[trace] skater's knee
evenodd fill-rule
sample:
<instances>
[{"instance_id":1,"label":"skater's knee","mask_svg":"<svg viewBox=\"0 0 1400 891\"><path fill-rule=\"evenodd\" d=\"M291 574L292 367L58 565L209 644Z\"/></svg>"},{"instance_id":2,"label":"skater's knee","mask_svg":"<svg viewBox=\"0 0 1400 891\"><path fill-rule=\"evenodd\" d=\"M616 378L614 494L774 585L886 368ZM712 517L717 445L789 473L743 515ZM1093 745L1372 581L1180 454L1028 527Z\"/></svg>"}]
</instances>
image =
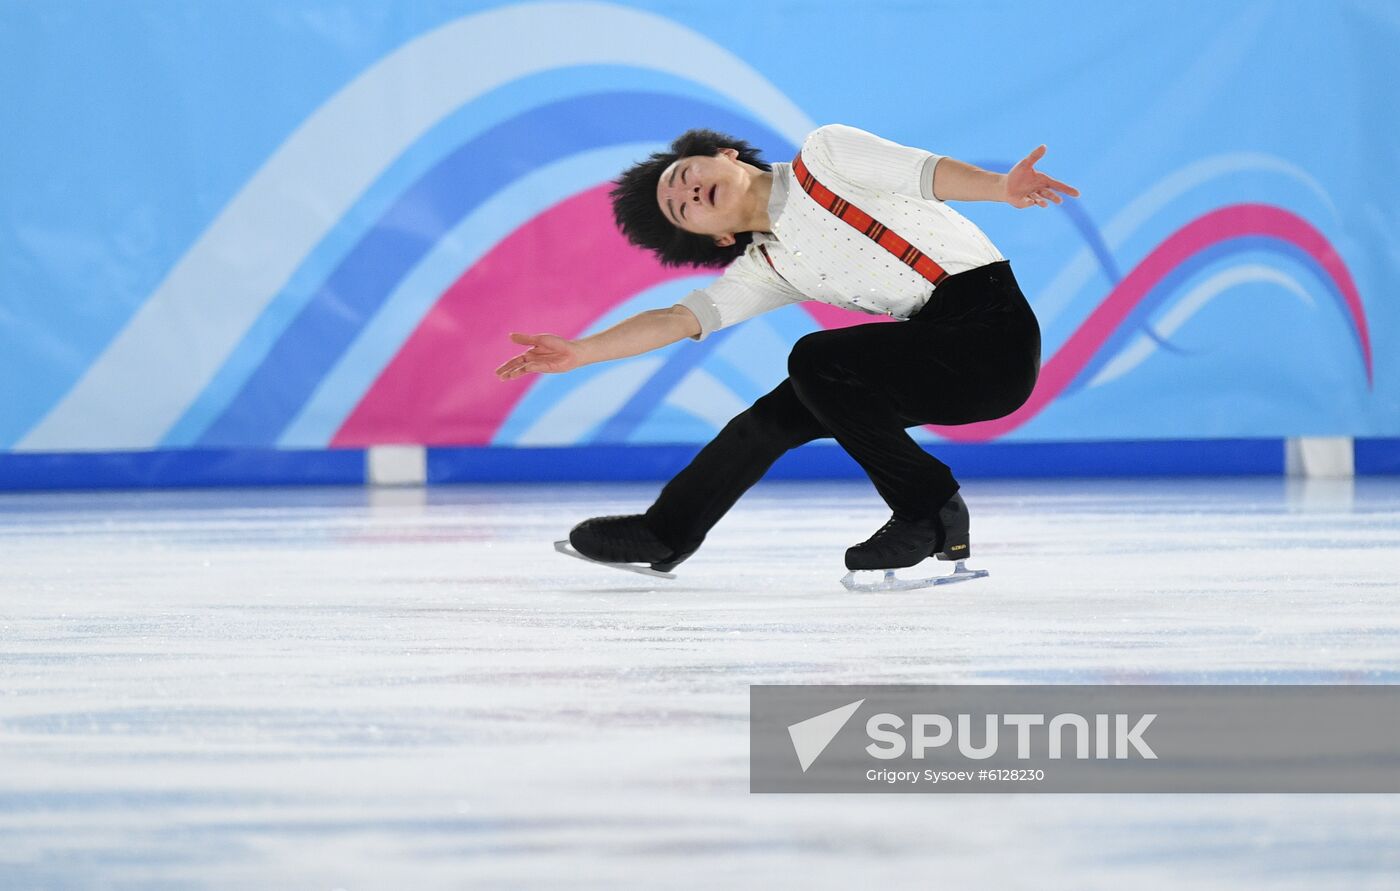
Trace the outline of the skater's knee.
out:
<instances>
[{"instance_id":1,"label":"skater's knee","mask_svg":"<svg viewBox=\"0 0 1400 891\"><path fill-rule=\"evenodd\" d=\"M778 444L788 438L782 420L771 411L761 401L733 418L727 426L725 431L728 435L745 443L750 447L759 447Z\"/></svg>"},{"instance_id":2,"label":"skater's knee","mask_svg":"<svg viewBox=\"0 0 1400 891\"><path fill-rule=\"evenodd\" d=\"M720 435L725 441L736 441L741 448L776 455L816 439L829 435L796 394L791 381L785 381L771 392L758 399L754 404L730 420Z\"/></svg>"},{"instance_id":3,"label":"skater's knee","mask_svg":"<svg viewBox=\"0 0 1400 891\"><path fill-rule=\"evenodd\" d=\"M725 440L746 451L777 454L825 435L820 426L800 402L785 393L781 398L770 394L759 400L751 407L733 418L726 426L721 435Z\"/></svg>"},{"instance_id":4,"label":"skater's knee","mask_svg":"<svg viewBox=\"0 0 1400 891\"><path fill-rule=\"evenodd\" d=\"M831 331L817 331L803 336L794 345L788 358L788 366L789 376L796 382L808 381L829 371L835 360Z\"/></svg>"}]
</instances>

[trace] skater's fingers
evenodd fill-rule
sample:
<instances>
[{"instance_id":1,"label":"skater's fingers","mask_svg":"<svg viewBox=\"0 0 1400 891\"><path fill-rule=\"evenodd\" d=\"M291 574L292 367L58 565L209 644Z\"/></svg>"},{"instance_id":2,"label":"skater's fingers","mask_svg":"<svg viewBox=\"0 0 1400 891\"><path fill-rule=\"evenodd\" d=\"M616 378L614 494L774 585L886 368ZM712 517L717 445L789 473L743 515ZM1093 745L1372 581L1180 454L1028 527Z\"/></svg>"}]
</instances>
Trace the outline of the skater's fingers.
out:
<instances>
[{"instance_id":1,"label":"skater's fingers","mask_svg":"<svg viewBox=\"0 0 1400 891\"><path fill-rule=\"evenodd\" d=\"M495 373L500 374L507 372L525 360L525 356L522 354L513 357L500 365L495 369Z\"/></svg>"},{"instance_id":2,"label":"skater's fingers","mask_svg":"<svg viewBox=\"0 0 1400 891\"><path fill-rule=\"evenodd\" d=\"M1047 178L1050 186L1055 189L1071 197L1079 197L1080 193L1078 189L1057 180Z\"/></svg>"},{"instance_id":3,"label":"skater's fingers","mask_svg":"<svg viewBox=\"0 0 1400 891\"><path fill-rule=\"evenodd\" d=\"M511 340L518 344L532 346L539 344L541 338L537 335L531 335L520 333L511 333L509 336Z\"/></svg>"},{"instance_id":4,"label":"skater's fingers","mask_svg":"<svg viewBox=\"0 0 1400 891\"><path fill-rule=\"evenodd\" d=\"M528 370L532 364L525 354L523 354L514 358L501 366L497 371L498 376L503 380L510 380L519 377Z\"/></svg>"}]
</instances>

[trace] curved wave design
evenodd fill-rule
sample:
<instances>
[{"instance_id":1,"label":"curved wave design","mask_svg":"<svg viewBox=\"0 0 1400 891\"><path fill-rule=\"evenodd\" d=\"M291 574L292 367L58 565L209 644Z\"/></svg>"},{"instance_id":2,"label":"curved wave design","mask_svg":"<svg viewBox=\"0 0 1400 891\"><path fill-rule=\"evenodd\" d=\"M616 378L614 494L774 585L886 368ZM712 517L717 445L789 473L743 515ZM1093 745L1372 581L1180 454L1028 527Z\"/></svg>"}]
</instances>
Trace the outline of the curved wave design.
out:
<instances>
[{"instance_id":1,"label":"curved wave design","mask_svg":"<svg viewBox=\"0 0 1400 891\"><path fill-rule=\"evenodd\" d=\"M1146 324L1151 315L1169 301L1199 272L1232 256L1260 250L1297 262L1312 270L1347 319L1370 385L1374 377L1370 341L1364 309L1349 271L1327 239L1302 217L1280 208L1259 204L1241 204L1216 210L1187 224L1157 247L1123 278L1092 222L1078 207L1067 203L1073 223L1115 287L1046 364L1034 395L1017 413L997 421L957 427L930 426L925 429L947 440L970 442L992 440L1023 425L1059 397L1072 392L1100 374L1136 335L1147 338L1149 345L1183 354ZM623 406L579 441L626 442L689 374L706 363L710 352L693 348L670 355L665 363L651 366L647 378ZM800 305L819 327L830 328L869 322L869 317L810 301ZM717 346L726 329L706 341Z\"/></svg>"},{"instance_id":2,"label":"curved wave design","mask_svg":"<svg viewBox=\"0 0 1400 891\"><path fill-rule=\"evenodd\" d=\"M1350 273L1327 239L1303 218L1280 208L1259 204L1244 204L1218 209L1187 224L1162 243L1123 279L1044 366L1034 392L1026 404L1009 416L997 420L956 427L934 426L930 428L949 440L971 442L989 440L1014 430L1034 418L1081 376L1091 376L1114 355L1126 333L1135 333L1134 325L1202 267L1229 253L1261 247L1272 248L1296 255L1314 264L1347 317L1364 364L1368 385L1373 383L1371 345L1364 310Z\"/></svg>"},{"instance_id":3,"label":"curved wave design","mask_svg":"<svg viewBox=\"0 0 1400 891\"><path fill-rule=\"evenodd\" d=\"M602 440L603 427L618 422L617 412L642 389L657 380L662 364L678 353L690 352L697 344L677 344L640 356L583 368L569 374L541 376L530 386L494 436L493 443L507 445L563 445L608 442L647 443L704 441L786 375L786 358L793 342L820 327L799 303L766 314L712 336L727 335L706 356L705 361L660 395L655 408L644 418L629 418L625 439ZM585 335L605 329L639 311L678 302L690 290L711 280L713 274L672 280L618 304L587 327Z\"/></svg>"},{"instance_id":4,"label":"curved wave design","mask_svg":"<svg viewBox=\"0 0 1400 891\"><path fill-rule=\"evenodd\" d=\"M278 440L330 369L401 282L457 222L503 188L541 166L607 145L666 140L696 120L782 142L768 127L727 110L695 100L648 93L615 93L574 98L538 107L498 125L456 149L410 186L357 243L281 337L226 409L199 439L199 445L258 444ZM612 218L609 208L595 219L580 221L578 232L590 238ZM537 246L531 260L513 259L518 268L531 268L539 262ZM469 340L454 348L476 350L489 346ZM535 324L552 324L548 315Z\"/></svg>"},{"instance_id":5,"label":"curved wave design","mask_svg":"<svg viewBox=\"0 0 1400 891\"><path fill-rule=\"evenodd\" d=\"M749 64L707 38L661 15L602 2L518 3L460 18L411 40L356 77L299 125L210 224L126 325L69 390L16 444L18 449L151 448L176 427L302 263L387 168L452 112L505 84L542 72L591 65L629 66L681 77L711 90L793 141L812 128L811 120ZM169 332L189 330L189 319L201 319L196 337L172 338ZM114 417L111 394L122 393L123 410ZM249 438L241 430L229 430L235 443Z\"/></svg>"},{"instance_id":6,"label":"curved wave design","mask_svg":"<svg viewBox=\"0 0 1400 891\"><path fill-rule=\"evenodd\" d=\"M1208 185L1219 187L1233 177L1249 175L1267 175L1280 178L1307 193L1336 221L1339 214L1331 197L1316 179L1294 165L1273 156L1255 152L1242 152L1207 157L1193 161L1165 176L1133 198L1102 226L1102 240L1108 253L1122 248L1126 242L1175 202ZM1094 273L1094 259L1106 273L1101 252L1086 245L1037 291L1036 309L1043 322L1051 322L1064 312ZM1119 276L1109 276L1109 286L1117 285Z\"/></svg>"},{"instance_id":7,"label":"curved wave design","mask_svg":"<svg viewBox=\"0 0 1400 891\"><path fill-rule=\"evenodd\" d=\"M487 444L530 383L524 379L499 384L491 373L512 330L538 330L542 319L560 336L575 337L621 295L629 295L692 272L663 266L626 243L619 234L595 225L611 213L605 184L562 202L510 235L472 267L446 291L337 432L331 445L352 446L386 442L411 442L429 444ZM540 243L557 247L550 264L537 263ZM588 238L575 237L583 230L592 233Z\"/></svg>"},{"instance_id":8,"label":"curved wave design","mask_svg":"<svg viewBox=\"0 0 1400 891\"><path fill-rule=\"evenodd\" d=\"M574 195L596 186L641 155L657 149L656 143L617 145L574 155L536 170L499 191L459 221L398 284L319 383L309 399L278 439L278 446L323 448L446 289L468 268L477 263L505 236L557 204L561 195Z\"/></svg>"},{"instance_id":9,"label":"curved wave design","mask_svg":"<svg viewBox=\"0 0 1400 891\"><path fill-rule=\"evenodd\" d=\"M1211 275L1179 299L1176 304L1145 332L1152 331L1158 338L1141 337L1121 352L1090 379L1088 373L1079 375L1076 380L1087 386L1097 387L1123 376L1151 356L1161 338L1171 336L1218 296L1237 286L1258 283L1274 285L1284 293L1293 294L1304 306L1315 306L1312 295L1294 277L1268 265L1247 263L1228 267Z\"/></svg>"},{"instance_id":10,"label":"curved wave design","mask_svg":"<svg viewBox=\"0 0 1400 891\"><path fill-rule=\"evenodd\" d=\"M502 85L455 109L403 152L375 179L309 252L176 425L163 437L162 447L191 447L229 406L286 330L298 317L348 255L409 189L452 152L531 109L585 96L636 91L641 74L649 91L726 106L724 97L697 82L653 70L644 72L623 65L591 65L536 72ZM423 289L424 267L444 261L446 254L457 254L453 278L491 244L551 204L609 178L629 162L661 146L652 142L619 144L566 157L505 184L433 247L431 256L418 265L340 359L332 373L277 442L284 447L322 447L370 382L344 364L363 360L367 341L379 343L387 336L398 336L389 353L408 335L398 323L398 315L409 301L419 306L418 319L426 309L421 301L439 296L447 282L427 293ZM374 350L369 367L376 375L388 358ZM343 390L359 385L348 405ZM325 422L328 410L335 417L332 425Z\"/></svg>"},{"instance_id":11,"label":"curved wave design","mask_svg":"<svg viewBox=\"0 0 1400 891\"><path fill-rule=\"evenodd\" d=\"M788 157L812 124L796 105L740 58L663 16L604 3L558 2L514 5L457 19L404 44L344 86L291 133L197 240L109 347L19 444L19 448L146 448L157 445L320 447L412 442L432 445L654 441L670 432L696 439L760 390L781 364L775 359L801 331L881 321L813 301L684 347L625 362L572 388L525 380L500 385L489 372L509 350L509 330L546 330L575 337L637 300L669 298L696 270L665 269L614 232L605 192L624 148L633 158L695 124L740 132L777 158ZM1015 415L988 424L921 430L919 436L978 442L1010 433L1076 390L1123 377L1157 350L1186 354L1169 340L1191 314L1236 283L1270 281L1311 301L1310 293L1274 266L1246 265L1237 258L1247 253L1310 271L1346 318L1369 384L1374 380L1367 320L1350 273L1325 237L1297 213L1264 204L1236 204L1206 213L1165 238L1124 276L1117 256L1130 236L1145 246L1174 224L1158 212L1200 186L1243 171L1285 177L1305 187L1304 206L1337 213L1329 195L1308 173L1268 155L1243 153L1205 158L1173 172L1134 198L1101 230L1077 202L1060 206L1083 246L1035 297L1043 321L1061 315L1099 272L1109 292L1046 363L1033 398ZM130 395L120 414L109 411L113 391ZM1192 280L1224 260L1226 268L1193 288ZM491 45L489 66L473 48ZM1150 321L1175 300L1159 325Z\"/></svg>"}]
</instances>

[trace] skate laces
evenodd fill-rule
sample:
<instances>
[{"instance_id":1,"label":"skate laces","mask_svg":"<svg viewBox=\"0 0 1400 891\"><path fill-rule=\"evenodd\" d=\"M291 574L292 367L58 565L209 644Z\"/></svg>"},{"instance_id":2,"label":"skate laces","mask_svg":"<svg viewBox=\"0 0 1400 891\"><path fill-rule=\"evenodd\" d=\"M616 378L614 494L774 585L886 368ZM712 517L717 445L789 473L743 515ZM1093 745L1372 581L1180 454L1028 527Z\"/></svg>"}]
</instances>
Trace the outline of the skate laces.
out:
<instances>
[{"instance_id":1,"label":"skate laces","mask_svg":"<svg viewBox=\"0 0 1400 891\"><path fill-rule=\"evenodd\" d=\"M642 515L624 515L596 518L586 523L592 527L585 531L593 541L599 553L605 555L604 559L627 562L634 561L650 562L663 559L675 552L672 548L660 539L646 526Z\"/></svg>"},{"instance_id":2,"label":"skate laces","mask_svg":"<svg viewBox=\"0 0 1400 891\"><path fill-rule=\"evenodd\" d=\"M863 543L862 546L874 544L894 528L901 521L893 516Z\"/></svg>"},{"instance_id":3,"label":"skate laces","mask_svg":"<svg viewBox=\"0 0 1400 891\"><path fill-rule=\"evenodd\" d=\"M629 545L651 545L660 544L659 540L646 528L640 516L631 515L604 518L604 523L600 524L601 528L614 535L623 543Z\"/></svg>"}]
</instances>

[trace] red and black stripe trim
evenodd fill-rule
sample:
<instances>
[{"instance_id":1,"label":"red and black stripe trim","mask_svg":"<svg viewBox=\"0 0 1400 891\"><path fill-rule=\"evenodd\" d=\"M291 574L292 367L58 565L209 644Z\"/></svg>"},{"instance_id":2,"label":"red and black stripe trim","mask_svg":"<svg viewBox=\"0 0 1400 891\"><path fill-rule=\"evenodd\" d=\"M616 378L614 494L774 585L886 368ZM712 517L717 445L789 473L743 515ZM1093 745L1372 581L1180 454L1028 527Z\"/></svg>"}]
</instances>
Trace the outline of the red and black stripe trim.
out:
<instances>
[{"instance_id":1,"label":"red and black stripe trim","mask_svg":"<svg viewBox=\"0 0 1400 891\"><path fill-rule=\"evenodd\" d=\"M778 270L765 245L761 243L757 245L759 251L776 274L786 282L786 277Z\"/></svg>"},{"instance_id":2,"label":"red and black stripe trim","mask_svg":"<svg viewBox=\"0 0 1400 891\"><path fill-rule=\"evenodd\" d=\"M764 258L773 269L777 273L776 267L771 258L764 244L758 244L758 249Z\"/></svg>"},{"instance_id":3,"label":"red and black stripe trim","mask_svg":"<svg viewBox=\"0 0 1400 891\"><path fill-rule=\"evenodd\" d=\"M817 180L807 167L799 153L791 165L796 179L806 193L819 204L841 220L864 234L936 286L949 276L943 268L896 233L845 199L839 197Z\"/></svg>"}]
</instances>

